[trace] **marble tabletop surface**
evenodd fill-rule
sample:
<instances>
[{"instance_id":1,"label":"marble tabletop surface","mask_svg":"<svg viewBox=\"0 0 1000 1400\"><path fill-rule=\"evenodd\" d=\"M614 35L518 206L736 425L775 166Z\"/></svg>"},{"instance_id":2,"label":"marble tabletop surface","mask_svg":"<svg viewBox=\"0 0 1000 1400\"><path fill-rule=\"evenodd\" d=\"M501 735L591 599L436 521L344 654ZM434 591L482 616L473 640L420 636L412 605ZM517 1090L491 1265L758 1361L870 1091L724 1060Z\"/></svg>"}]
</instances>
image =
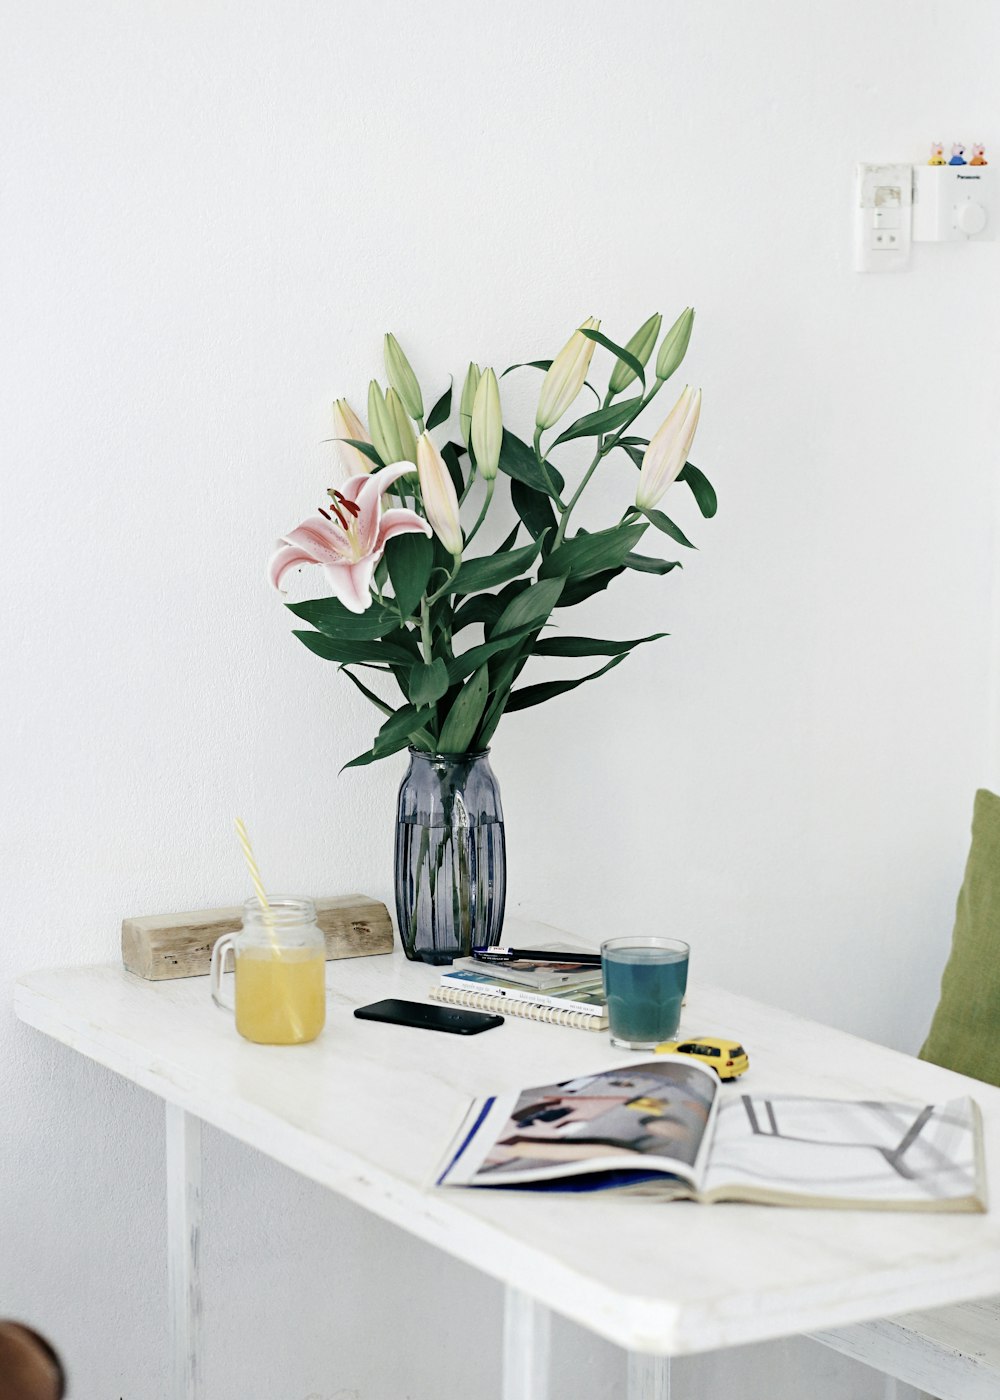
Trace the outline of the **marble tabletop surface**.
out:
<instances>
[{"instance_id":1,"label":"marble tabletop surface","mask_svg":"<svg viewBox=\"0 0 1000 1400\"><path fill-rule=\"evenodd\" d=\"M308 1047L262 1047L245 1042L209 997L207 977L148 983L113 965L35 971L19 979L14 1000L19 1019L258 1150L627 1348L671 1356L834 1327L1000 1292L1000 1224L996 1215L929 1215L788 1209L435 1188L433 1175L473 1096L574 1077L636 1059L611 1047L606 1033L560 1028L509 1018L501 1028L471 1038L356 1020L352 1008L390 995L424 1000L438 973L395 954L328 963L329 1013L326 1031ZM681 1032L732 1034L748 1046L754 1091L937 1102L971 1093L982 1107L991 1198L1000 1201L1000 1090L694 980ZM506 931L519 946L568 945L571 936L521 921Z\"/></svg>"}]
</instances>

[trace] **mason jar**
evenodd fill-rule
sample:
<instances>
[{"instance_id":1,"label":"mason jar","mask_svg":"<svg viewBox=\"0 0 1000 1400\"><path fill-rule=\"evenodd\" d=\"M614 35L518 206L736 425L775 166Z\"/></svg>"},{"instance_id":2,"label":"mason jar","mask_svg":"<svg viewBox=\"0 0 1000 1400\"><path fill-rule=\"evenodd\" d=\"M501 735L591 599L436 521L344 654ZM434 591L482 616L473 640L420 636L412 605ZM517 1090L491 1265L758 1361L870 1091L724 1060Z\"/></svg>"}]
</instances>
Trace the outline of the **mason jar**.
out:
<instances>
[{"instance_id":1,"label":"mason jar","mask_svg":"<svg viewBox=\"0 0 1000 1400\"><path fill-rule=\"evenodd\" d=\"M265 909L256 897L245 902L241 930L218 939L212 950L210 981L213 999L221 1008L235 1012L236 1030L245 1038L256 1043L280 1045L305 1043L314 1040L324 1028L326 1012L326 940L316 921L315 905L308 899L276 895ZM235 994L231 1002L223 992L221 978L231 952L235 970Z\"/></svg>"}]
</instances>

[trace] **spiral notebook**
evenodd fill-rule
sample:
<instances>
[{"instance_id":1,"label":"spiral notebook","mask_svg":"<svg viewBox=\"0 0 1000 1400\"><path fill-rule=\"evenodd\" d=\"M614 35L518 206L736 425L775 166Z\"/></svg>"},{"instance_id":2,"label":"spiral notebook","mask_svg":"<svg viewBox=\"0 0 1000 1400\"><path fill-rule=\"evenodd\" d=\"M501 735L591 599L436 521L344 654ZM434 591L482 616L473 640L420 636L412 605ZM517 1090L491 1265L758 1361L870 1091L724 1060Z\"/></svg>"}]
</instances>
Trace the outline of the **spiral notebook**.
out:
<instances>
[{"instance_id":1,"label":"spiral notebook","mask_svg":"<svg viewBox=\"0 0 1000 1400\"><path fill-rule=\"evenodd\" d=\"M462 967L449 969L442 973L440 984L429 991L430 999L468 1008L524 1018L551 1024L598 1031L606 1029L608 1024L606 1003L600 971L593 977L570 986L558 987L543 991L507 981L491 972Z\"/></svg>"}]
</instances>

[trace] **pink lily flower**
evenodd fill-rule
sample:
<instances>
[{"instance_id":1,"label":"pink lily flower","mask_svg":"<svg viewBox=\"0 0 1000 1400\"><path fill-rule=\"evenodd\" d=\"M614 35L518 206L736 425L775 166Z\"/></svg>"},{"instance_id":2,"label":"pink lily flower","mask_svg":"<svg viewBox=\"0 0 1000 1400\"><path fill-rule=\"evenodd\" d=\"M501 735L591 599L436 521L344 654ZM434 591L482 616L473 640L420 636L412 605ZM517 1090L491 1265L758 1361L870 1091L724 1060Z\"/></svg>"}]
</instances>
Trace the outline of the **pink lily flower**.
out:
<instances>
[{"instance_id":1,"label":"pink lily flower","mask_svg":"<svg viewBox=\"0 0 1000 1400\"><path fill-rule=\"evenodd\" d=\"M321 564L335 596L350 612L363 613L372 603L371 581L388 540L399 534L418 532L431 537L431 526L412 510L401 508L382 509L382 494L401 477L414 471L412 462L395 463L378 472L353 476L338 491L331 491L329 511L324 508L283 537L268 569L272 585L279 590L287 571L304 564Z\"/></svg>"}]
</instances>

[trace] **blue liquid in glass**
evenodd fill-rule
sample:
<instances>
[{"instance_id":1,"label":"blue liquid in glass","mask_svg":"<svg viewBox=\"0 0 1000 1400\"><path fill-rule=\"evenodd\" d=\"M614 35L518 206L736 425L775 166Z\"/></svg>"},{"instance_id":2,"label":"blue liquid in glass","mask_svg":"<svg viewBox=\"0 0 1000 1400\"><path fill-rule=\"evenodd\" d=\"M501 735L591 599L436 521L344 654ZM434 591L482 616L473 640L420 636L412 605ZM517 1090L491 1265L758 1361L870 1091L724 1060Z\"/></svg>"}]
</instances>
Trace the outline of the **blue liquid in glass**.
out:
<instances>
[{"instance_id":1,"label":"blue liquid in glass","mask_svg":"<svg viewBox=\"0 0 1000 1400\"><path fill-rule=\"evenodd\" d=\"M653 1044L673 1037L679 1026L682 1002L687 985L688 959L686 954L650 948L637 947L613 950L604 954L603 973L608 1005L609 1026L612 1038L636 1044Z\"/></svg>"}]
</instances>

